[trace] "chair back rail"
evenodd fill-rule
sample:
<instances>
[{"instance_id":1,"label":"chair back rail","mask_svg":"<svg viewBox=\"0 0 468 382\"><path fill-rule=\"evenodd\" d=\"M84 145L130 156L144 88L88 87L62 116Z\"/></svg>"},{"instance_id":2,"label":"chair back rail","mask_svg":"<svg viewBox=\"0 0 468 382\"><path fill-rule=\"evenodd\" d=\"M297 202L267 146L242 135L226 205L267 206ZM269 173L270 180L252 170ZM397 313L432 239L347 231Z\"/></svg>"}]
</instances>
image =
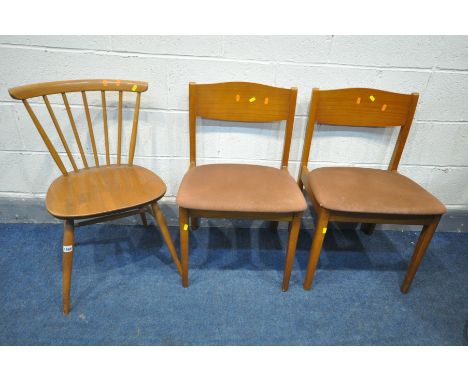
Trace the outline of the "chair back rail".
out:
<instances>
[{"instance_id":1,"label":"chair back rail","mask_svg":"<svg viewBox=\"0 0 468 382\"><path fill-rule=\"evenodd\" d=\"M92 122L86 93L92 91L99 91L101 95L105 147L106 165L110 165L110 155L106 92L111 91L117 91L119 96L118 109L117 164L121 165L122 126L123 92L136 92L136 99L128 158L128 165L133 164L136 143L141 94L147 90L148 86L146 82L124 80L95 79L91 80L81 80L59 81L33 84L10 88L9 92L12 98L22 100L25 107L47 148L63 175L67 176L68 172L57 150L28 102L29 98L42 97L44 103L74 172L80 171L78 167L49 100L48 96L54 94L61 94L62 98L70 123L73 134L80 153L84 168L89 168L76 123L68 100L67 93L81 92L83 104L86 116L87 125L93 152L95 166L100 166Z\"/></svg>"},{"instance_id":2,"label":"chair back rail","mask_svg":"<svg viewBox=\"0 0 468 382\"><path fill-rule=\"evenodd\" d=\"M226 83L201 84L189 83L189 116L190 138L190 166L196 166L196 117L216 120L246 122L270 122L286 120L286 125L281 166L287 168L296 106L297 88L288 89L247 82L224 82Z\"/></svg>"},{"instance_id":3,"label":"chair back rail","mask_svg":"<svg viewBox=\"0 0 468 382\"><path fill-rule=\"evenodd\" d=\"M312 97L301 162L301 170L306 167L309 160L310 151L315 124L371 127L391 127L400 126L399 133L388 169L396 172L410 130L419 97L418 93L403 94L368 88L353 88L329 90L321 90L314 88L312 92Z\"/></svg>"}]
</instances>

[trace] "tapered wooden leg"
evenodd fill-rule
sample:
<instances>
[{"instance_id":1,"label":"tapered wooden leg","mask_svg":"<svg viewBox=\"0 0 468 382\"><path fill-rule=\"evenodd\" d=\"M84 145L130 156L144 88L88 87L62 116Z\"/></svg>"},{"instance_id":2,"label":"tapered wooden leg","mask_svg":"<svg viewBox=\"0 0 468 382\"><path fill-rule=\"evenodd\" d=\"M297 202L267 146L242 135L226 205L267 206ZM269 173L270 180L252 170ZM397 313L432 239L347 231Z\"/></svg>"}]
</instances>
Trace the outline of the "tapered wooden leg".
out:
<instances>
[{"instance_id":1,"label":"tapered wooden leg","mask_svg":"<svg viewBox=\"0 0 468 382\"><path fill-rule=\"evenodd\" d=\"M313 241L311 246L309 260L307 268L306 275L303 286L305 290L310 290L314 277L322 246L327 229L328 225L329 214L327 210L321 209L318 214Z\"/></svg>"},{"instance_id":2,"label":"tapered wooden leg","mask_svg":"<svg viewBox=\"0 0 468 382\"><path fill-rule=\"evenodd\" d=\"M297 182L298 186L300 189L302 191L304 187L304 185L302 181L303 180L299 178Z\"/></svg>"},{"instance_id":3,"label":"tapered wooden leg","mask_svg":"<svg viewBox=\"0 0 468 382\"><path fill-rule=\"evenodd\" d=\"M376 225L377 224L371 223L364 223L361 225L361 229L365 234L370 235L372 235L375 229Z\"/></svg>"},{"instance_id":4,"label":"tapered wooden leg","mask_svg":"<svg viewBox=\"0 0 468 382\"><path fill-rule=\"evenodd\" d=\"M72 271L74 248L74 224L73 220L66 220L64 224L63 246L62 273L63 299L63 312L66 316L70 310L70 295L71 283Z\"/></svg>"},{"instance_id":5,"label":"tapered wooden leg","mask_svg":"<svg viewBox=\"0 0 468 382\"><path fill-rule=\"evenodd\" d=\"M283 291L288 291L292 267L294 261L296 250L297 242L301 221L302 213L297 213L293 215L293 219L291 222L291 229L289 233L289 237L287 251L285 267L282 286Z\"/></svg>"},{"instance_id":6,"label":"tapered wooden leg","mask_svg":"<svg viewBox=\"0 0 468 382\"><path fill-rule=\"evenodd\" d=\"M182 268L182 283L183 287L188 288L188 260L189 256L188 249L189 234L188 227L188 210L184 208L180 207L179 210L179 217L180 239L180 245Z\"/></svg>"},{"instance_id":7,"label":"tapered wooden leg","mask_svg":"<svg viewBox=\"0 0 468 382\"><path fill-rule=\"evenodd\" d=\"M182 270L181 266L176 250L169 232L165 218L158 204L155 203L151 205L154 216L161 231L164 240L167 246L175 264L180 275L182 275Z\"/></svg>"},{"instance_id":8,"label":"tapered wooden leg","mask_svg":"<svg viewBox=\"0 0 468 382\"><path fill-rule=\"evenodd\" d=\"M146 217L146 214L144 212L140 212L140 215L142 222L143 225L146 226L148 225Z\"/></svg>"},{"instance_id":9,"label":"tapered wooden leg","mask_svg":"<svg viewBox=\"0 0 468 382\"><path fill-rule=\"evenodd\" d=\"M270 224L270 230L275 231L279 228L278 227L279 222L277 221L271 221Z\"/></svg>"},{"instance_id":10,"label":"tapered wooden leg","mask_svg":"<svg viewBox=\"0 0 468 382\"><path fill-rule=\"evenodd\" d=\"M197 230L199 227L199 218L194 217L190 217L190 221L191 229L193 230Z\"/></svg>"},{"instance_id":11,"label":"tapered wooden leg","mask_svg":"<svg viewBox=\"0 0 468 382\"><path fill-rule=\"evenodd\" d=\"M439 223L440 217L438 217L433 223L424 226L420 235L417 243L404 280L402 284L400 289L402 293L406 294L407 293L416 273L423 258L425 254L426 250Z\"/></svg>"}]
</instances>

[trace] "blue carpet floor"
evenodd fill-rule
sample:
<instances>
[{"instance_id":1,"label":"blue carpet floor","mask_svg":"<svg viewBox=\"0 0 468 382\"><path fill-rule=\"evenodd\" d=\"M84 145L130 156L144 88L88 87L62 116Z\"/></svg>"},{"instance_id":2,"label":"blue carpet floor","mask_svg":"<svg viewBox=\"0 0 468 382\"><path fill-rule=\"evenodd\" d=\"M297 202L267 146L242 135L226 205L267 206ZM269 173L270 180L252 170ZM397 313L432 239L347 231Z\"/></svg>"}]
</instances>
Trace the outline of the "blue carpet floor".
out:
<instances>
[{"instance_id":1,"label":"blue carpet floor","mask_svg":"<svg viewBox=\"0 0 468 382\"><path fill-rule=\"evenodd\" d=\"M153 226L96 225L77 229L70 316L61 314L61 252L62 226L49 224L0 224L0 345L290 345L350 345L354 344L399 345L466 345L465 328L468 317L468 234L437 233L434 238L408 295L402 295L399 289L418 234L414 232L377 231L370 238L359 231L330 229L327 235L312 292L305 292L302 287L311 239L311 231L301 231L289 292L283 293L280 288L284 264L287 230L272 231L264 229L228 228L202 228L190 234L190 288L184 289L158 230ZM178 229L170 229L178 248Z\"/></svg>"}]
</instances>

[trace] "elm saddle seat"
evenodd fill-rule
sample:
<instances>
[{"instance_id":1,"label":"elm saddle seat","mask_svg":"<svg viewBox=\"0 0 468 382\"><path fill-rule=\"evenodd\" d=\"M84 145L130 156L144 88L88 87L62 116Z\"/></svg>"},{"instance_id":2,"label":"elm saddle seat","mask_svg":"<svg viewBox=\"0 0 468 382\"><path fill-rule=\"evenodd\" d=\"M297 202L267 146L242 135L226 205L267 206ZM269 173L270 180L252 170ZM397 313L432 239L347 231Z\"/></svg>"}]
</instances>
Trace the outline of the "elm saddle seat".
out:
<instances>
[{"instance_id":1,"label":"elm saddle seat","mask_svg":"<svg viewBox=\"0 0 468 382\"><path fill-rule=\"evenodd\" d=\"M75 228L83 226L139 214L143 225L149 225L145 214L149 213L155 220L179 274L182 274L182 268L163 213L157 201L164 196L166 189L164 182L155 174L149 170L133 164L136 149L139 114L142 94L148 90L147 82L115 79L83 79L37 83L10 88L9 93L13 99L21 100L42 140L62 174L50 184L46 198L46 207L50 214L64 221L62 266L63 313L67 315L70 311L70 297L73 261L75 249ZM88 101L88 92L100 93L102 109L102 123L105 151L105 160L99 160L99 152L95 137L95 131ZM78 127L67 95L71 93L81 95L84 112L86 117L87 133L91 143L94 166L83 147L79 130L84 130L80 123ZM110 128L107 113L107 98L108 92L118 95L118 102L116 130L116 153L115 164L111 164L111 151L109 143L109 132ZM124 105L124 98L135 98L132 126L127 157L123 156L122 138L124 129L123 113ZM49 123L56 127L52 140L42 125L47 120L40 120L27 100L42 97L50 117ZM54 105L49 100L49 95L61 95L70 122L61 126L54 112ZM71 128L82 161L76 161L63 130L63 126ZM67 157L58 155L62 148L65 152ZM130 107L131 102L125 101L126 107ZM69 167L63 160L68 157ZM59 141L53 138L58 136Z\"/></svg>"},{"instance_id":2,"label":"elm saddle seat","mask_svg":"<svg viewBox=\"0 0 468 382\"><path fill-rule=\"evenodd\" d=\"M150 204L160 199L166 193L166 185L158 176L151 171L136 165L111 165L99 167L91 167L87 169L81 169L77 172L71 172L66 176L60 176L50 185L46 198L46 209L54 216L60 218L81 218L97 216L139 207Z\"/></svg>"},{"instance_id":3,"label":"elm saddle seat","mask_svg":"<svg viewBox=\"0 0 468 382\"><path fill-rule=\"evenodd\" d=\"M309 172L307 177L308 183L304 185L314 196L319 206L329 210L347 212L404 215L440 215L446 213L446 207L435 197L412 180L397 172L370 168L350 167L329 167L315 169Z\"/></svg>"},{"instance_id":4,"label":"elm saddle seat","mask_svg":"<svg viewBox=\"0 0 468 382\"><path fill-rule=\"evenodd\" d=\"M212 211L265 212L276 213L301 212L305 210L307 206L304 198L294 179L290 175L288 171L266 166L242 164L211 164L193 167L184 175L176 200L178 205L184 208L191 209Z\"/></svg>"}]
</instances>

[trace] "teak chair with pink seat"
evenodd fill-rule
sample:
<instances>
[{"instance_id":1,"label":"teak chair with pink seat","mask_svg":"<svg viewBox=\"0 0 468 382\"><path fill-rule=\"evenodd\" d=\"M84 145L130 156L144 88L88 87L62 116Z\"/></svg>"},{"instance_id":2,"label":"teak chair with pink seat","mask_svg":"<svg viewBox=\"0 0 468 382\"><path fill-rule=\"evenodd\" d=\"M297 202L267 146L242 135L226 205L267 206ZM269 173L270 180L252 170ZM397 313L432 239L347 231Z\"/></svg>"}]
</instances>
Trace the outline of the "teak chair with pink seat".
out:
<instances>
[{"instance_id":1,"label":"teak chair with pink seat","mask_svg":"<svg viewBox=\"0 0 468 382\"><path fill-rule=\"evenodd\" d=\"M285 292L288 288L302 214L306 207L306 202L300 190L288 171L288 162L294 118L297 93L295 88L287 89L246 82L230 82L226 83L204 84L189 83L190 166L181 183L177 197L180 216L180 238L182 269L182 282L184 287L188 287L188 222L190 217L192 229L197 229L199 217L214 218L232 218L269 220L273 222L282 221L289 221L291 225L282 287ZM196 117L217 120L247 122L261 122L286 121L283 151L280 169L265 166L241 164L224 164L196 165Z\"/></svg>"},{"instance_id":2,"label":"teak chair with pink seat","mask_svg":"<svg viewBox=\"0 0 468 382\"><path fill-rule=\"evenodd\" d=\"M440 219L446 211L445 206L436 198L412 180L398 173L397 169L412 123L418 100L418 94L402 94L366 88L351 88L347 89L325 90L313 89L298 184L305 187L317 215L316 223L304 285L306 290L311 288L322 245L329 222L348 222L363 223L362 228L367 234L372 234L376 223L419 225L423 227L406 275L401 287L401 293L407 293ZM308 164L313 131L316 123L328 125L375 127L390 127L401 126L388 170L353 167L334 167L320 168L309 171Z\"/></svg>"},{"instance_id":3,"label":"teak chair with pink seat","mask_svg":"<svg viewBox=\"0 0 468 382\"><path fill-rule=\"evenodd\" d=\"M9 89L10 96L22 101L47 148L62 173L49 187L46 198L46 207L50 214L64 221L63 252L63 312L68 315L70 308L70 296L72 265L74 250L74 228L80 226L106 221L136 214L140 214L143 224L147 225L145 212L152 214L159 225L162 235L180 274L181 266L162 212L157 202L163 197L166 191L166 185L157 175L145 168L133 164L136 143L141 94L147 90L148 86L146 82L119 80L71 80L25 85ZM93 151L94 165L88 162L68 99L67 93L81 93L82 100L87 122L87 128ZM104 137L105 143L105 162L100 164L87 96L87 92L100 92L102 107ZM68 170L54 145L27 100L36 97L42 98L71 166ZM82 161L83 169L75 160L48 97L48 95L60 94L62 98ZM122 124L123 97L125 92L136 93L136 99L127 164L122 163ZM118 92L118 123L116 164L111 164L110 158L108 122L106 100L106 92Z\"/></svg>"}]
</instances>

